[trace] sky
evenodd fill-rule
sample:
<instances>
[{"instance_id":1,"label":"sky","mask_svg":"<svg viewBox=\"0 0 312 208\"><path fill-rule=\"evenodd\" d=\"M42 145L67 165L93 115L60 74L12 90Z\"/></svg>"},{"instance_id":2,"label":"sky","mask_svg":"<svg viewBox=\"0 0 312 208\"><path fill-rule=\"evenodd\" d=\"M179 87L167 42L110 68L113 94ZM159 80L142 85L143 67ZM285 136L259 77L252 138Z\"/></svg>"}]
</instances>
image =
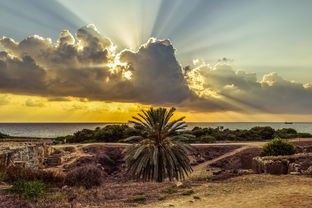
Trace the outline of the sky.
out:
<instances>
[{"instance_id":1,"label":"sky","mask_svg":"<svg viewBox=\"0 0 312 208\"><path fill-rule=\"evenodd\" d=\"M114 122L126 121L139 111L154 106L177 107L177 116L185 115L187 121L206 121L210 122L243 121L312 121L312 58L312 26L312 1L306 0L297 1L291 0L170 0L53 0L47 1L27 0L2 0L0 4L0 122Z\"/></svg>"}]
</instances>

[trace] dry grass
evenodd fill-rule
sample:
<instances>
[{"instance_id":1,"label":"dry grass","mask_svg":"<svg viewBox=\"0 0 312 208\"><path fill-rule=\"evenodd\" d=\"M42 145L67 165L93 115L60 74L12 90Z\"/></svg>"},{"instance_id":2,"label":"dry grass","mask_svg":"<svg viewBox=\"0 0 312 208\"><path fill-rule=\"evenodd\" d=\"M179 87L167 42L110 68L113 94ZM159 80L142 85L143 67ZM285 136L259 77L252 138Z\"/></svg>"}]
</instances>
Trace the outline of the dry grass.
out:
<instances>
[{"instance_id":1,"label":"dry grass","mask_svg":"<svg viewBox=\"0 0 312 208\"><path fill-rule=\"evenodd\" d=\"M281 176L263 175L254 175L247 175L234 178L220 182L208 182L188 181L185 186L176 187L176 184L167 182L163 183L139 183L135 182L121 183L107 183L97 188L87 189L76 187L65 187L48 194L50 196L31 204L35 208L51 207L99 207L104 208L112 207L116 208L133 207L159 208L172 206L182 208L190 208L194 207L199 208L261 208L265 207L276 208L312 208L312 192L311 188L312 182L312 177L285 175Z\"/></svg>"},{"instance_id":2,"label":"dry grass","mask_svg":"<svg viewBox=\"0 0 312 208\"><path fill-rule=\"evenodd\" d=\"M196 197L192 196L187 196L185 197L181 196L160 202L157 202L143 207L167 207L171 205L181 208L195 207L200 208L251 208L249 207L258 208L268 207L273 208L312 208L312 191L311 187L312 183L312 178L301 176L283 175L285 176L259 175L247 175L245 176L237 177L225 181L213 183L211 182L205 183L193 188Z\"/></svg>"},{"instance_id":3,"label":"dry grass","mask_svg":"<svg viewBox=\"0 0 312 208\"><path fill-rule=\"evenodd\" d=\"M82 187L63 187L62 189L58 189L51 192L44 198L39 199L37 202L29 202L29 204L36 208L57 207L64 207L62 208L71 207L96 207L107 208L136 207L139 205L152 203L159 200L162 197L166 198L168 194L164 192L168 187L172 187L174 184L168 182L164 183L147 183L129 182L127 183L106 183L99 187L94 188L90 189L86 189ZM182 193L184 189L179 189L177 193L170 194L170 198L176 196Z\"/></svg>"}]
</instances>

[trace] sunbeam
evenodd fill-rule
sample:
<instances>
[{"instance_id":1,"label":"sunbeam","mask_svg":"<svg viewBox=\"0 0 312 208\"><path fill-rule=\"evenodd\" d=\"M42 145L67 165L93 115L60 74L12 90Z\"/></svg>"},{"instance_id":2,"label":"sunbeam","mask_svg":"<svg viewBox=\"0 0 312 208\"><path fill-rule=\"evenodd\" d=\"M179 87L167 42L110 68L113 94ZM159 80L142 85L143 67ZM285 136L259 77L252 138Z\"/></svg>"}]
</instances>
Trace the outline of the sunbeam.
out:
<instances>
[{"instance_id":1,"label":"sunbeam","mask_svg":"<svg viewBox=\"0 0 312 208\"><path fill-rule=\"evenodd\" d=\"M290 0L261 1L231 0L133 0L129 1L121 0L76 0L26 1L0 1L0 105L8 105L8 96L14 100L13 96L31 96L23 101L29 106L48 109L50 99L65 101L73 98L95 108L94 102L113 102L117 106L124 106L120 103L137 103L141 106L175 106L182 111L195 113L200 117L208 113L220 116L224 112L233 119L237 116L246 119L252 114L263 118L270 113L276 120L287 114L294 116L310 113L312 86L311 60L312 48L312 29L310 25L312 1L304 0L299 4L295 4ZM89 108L75 103L74 109L81 113ZM288 104L280 106L280 102Z\"/></svg>"},{"instance_id":2,"label":"sunbeam","mask_svg":"<svg viewBox=\"0 0 312 208\"><path fill-rule=\"evenodd\" d=\"M1 35L9 36L14 38L21 39L34 33L39 34L46 36L54 36L51 38L55 38L61 30L67 29L75 31L78 28L87 23L82 21L79 17L75 15L69 10L68 10L61 4L55 0L52 0L47 2L31 0L29 1L17 0L15 1L0 1L0 17L6 17L4 18L0 18L0 27ZM41 28L39 32L37 28Z\"/></svg>"}]
</instances>

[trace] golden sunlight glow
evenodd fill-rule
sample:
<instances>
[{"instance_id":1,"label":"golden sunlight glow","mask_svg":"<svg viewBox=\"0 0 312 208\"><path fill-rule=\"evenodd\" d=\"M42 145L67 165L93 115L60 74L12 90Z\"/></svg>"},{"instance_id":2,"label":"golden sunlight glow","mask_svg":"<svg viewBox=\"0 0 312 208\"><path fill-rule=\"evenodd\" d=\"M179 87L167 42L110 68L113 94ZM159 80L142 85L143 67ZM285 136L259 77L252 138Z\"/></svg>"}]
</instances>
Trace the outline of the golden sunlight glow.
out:
<instances>
[{"instance_id":1,"label":"golden sunlight glow","mask_svg":"<svg viewBox=\"0 0 312 208\"><path fill-rule=\"evenodd\" d=\"M193 91L200 97L207 97L222 98L222 96L218 94L219 93L215 90L206 86L205 85L205 79L203 75L201 74L199 70L200 70L199 67L194 69L193 68L190 72L189 70L187 78L188 85L192 91Z\"/></svg>"},{"instance_id":2,"label":"golden sunlight glow","mask_svg":"<svg viewBox=\"0 0 312 208\"><path fill-rule=\"evenodd\" d=\"M125 69L126 69L128 64L124 62L121 62L120 59L119 55L120 54L116 55L113 61L105 65L108 67L109 67L109 71L113 74L117 73L124 70ZM129 76L129 75L130 74L126 75Z\"/></svg>"},{"instance_id":3,"label":"golden sunlight glow","mask_svg":"<svg viewBox=\"0 0 312 208\"><path fill-rule=\"evenodd\" d=\"M132 78L132 72L130 71L126 71L123 73L123 77L128 80L131 80Z\"/></svg>"},{"instance_id":4,"label":"golden sunlight glow","mask_svg":"<svg viewBox=\"0 0 312 208\"><path fill-rule=\"evenodd\" d=\"M141 109L149 107L136 103L124 103L114 102L90 101L84 98L66 97L66 101L50 101L46 98L35 96L4 94L0 94L0 113L1 115L0 122L78 122L126 122Z\"/></svg>"},{"instance_id":5,"label":"golden sunlight glow","mask_svg":"<svg viewBox=\"0 0 312 208\"><path fill-rule=\"evenodd\" d=\"M0 122L126 122L130 120L132 116L137 114L140 110L149 108L150 106L137 103L103 102L104 101L89 101L88 99L71 97L66 97L66 101L50 101L46 98L35 96L4 94L0 94L0 115L1 113ZM273 122L282 122L286 120L297 121L309 121L306 115L267 114L263 113L257 113L253 114L233 112L218 112L206 113L191 111L178 111L176 113L175 118L186 116L186 122L215 122L248 121L256 121L260 122L269 120Z\"/></svg>"}]
</instances>

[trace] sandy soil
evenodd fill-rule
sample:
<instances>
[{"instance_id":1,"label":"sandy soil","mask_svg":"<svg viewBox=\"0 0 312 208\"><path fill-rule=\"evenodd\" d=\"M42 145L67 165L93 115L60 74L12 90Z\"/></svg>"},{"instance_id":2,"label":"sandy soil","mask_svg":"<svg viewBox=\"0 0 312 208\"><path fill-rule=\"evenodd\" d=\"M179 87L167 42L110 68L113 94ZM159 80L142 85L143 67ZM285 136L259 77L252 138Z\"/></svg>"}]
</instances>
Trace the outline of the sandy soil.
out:
<instances>
[{"instance_id":1,"label":"sandy soil","mask_svg":"<svg viewBox=\"0 0 312 208\"><path fill-rule=\"evenodd\" d=\"M247 175L220 182L207 182L203 184L198 184L198 186L192 186L195 194L188 196L180 196L175 198L141 206L141 207L152 208L170 207L189 208L193 207L200 208L263 208L267 207L272 208L312 208L312 178L301 176L283 175L285 176L261 175Z\"/></svg>"}]
</instances>

